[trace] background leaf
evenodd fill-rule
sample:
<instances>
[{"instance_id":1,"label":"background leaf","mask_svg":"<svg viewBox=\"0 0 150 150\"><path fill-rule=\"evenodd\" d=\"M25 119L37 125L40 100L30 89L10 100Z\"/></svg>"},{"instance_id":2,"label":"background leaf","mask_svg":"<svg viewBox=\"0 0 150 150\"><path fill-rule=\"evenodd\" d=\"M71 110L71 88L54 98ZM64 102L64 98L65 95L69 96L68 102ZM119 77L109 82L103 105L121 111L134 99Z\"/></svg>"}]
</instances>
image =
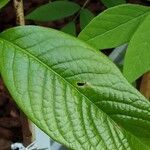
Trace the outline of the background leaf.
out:
<instances>
[{"instance_id":1,"label":"background leaf","mask_svg":"<svg viewBox=\"0 0 150 150\"><path fill-rule=\"evenodd\" d=\"M129 42L133 34L136 30L139 24L144 18L144 17L150 13L150 8L148 7L137 5L128 4L126 5L122 5L111 8L108 9L96 17L84 28L79 35L79 38L85 41L98 49L113 48L121 45L125 43Z\"/></svg>"},{"instance_id":2,"label":"background leaf","mask_svg":"<svg viewBox=\"0 0 150 150\"><path fill-rule=\"evenodd\" d=\"M90 11L87 9L82 9L80 13L80 26L81 30L94 18L94 14Z\"/></svg>"},{"instance_id":3,"label":"background leaf","mask_svg":"<svg viewBox=\"0 0 150 150\"><path fill-rule=\"evenodd\" d=\"M64 144L72 149L78 150L93 149L95 150L106 149L110 150L115 149L132 149L137 150L142 149L146 150L147 148L132 135L133 134L140 138L145 142L145 139L150 141L150 102L147 100L135 89L127 82L118 69L112 62L101 53L75 38L72 37L55 30L38 27L19 27L5 31L0 34L0 54L1 74L11 94L19 106L34 123L54 139ZM124 129L131 131L128 134Z\"/></svg>"},{"instance_id":4,"label":"background leaf","mask_svg":"<svg viewBox=\"0 0 150 150\"><path fill-rule=\"evenodd\" d=\"M74 22L71 22L69 23L62 28L61 31L62 31L69 34L76 36L76 27Z\"/></svg>"},{"instance_id":5,"label":"background leaf","mask_svg":"<svg viewBox=\"0 0 150 150\"><path fill-rule=\"evenodd\" d=\"M125 4L126 2L126 0L101 0L101 1L105 6L109 8L110 7L117 6L115 5Z\"/></svg>"},{"instance_id":6,"label":"background leaf","mask_svg":"<svg viewBox=\"0 0 150 150\"><path fill-rule=\"evenodd\" d=\"M46 4L39 7L32 12L26 16L26 19L36 20L39 21L52 21L61 19L72 15L77 12L80 8L81 7L77 4L72 2L66 1L57 1L53 2L50 2Z\"/></svg>"},{"instance_id":7,"label":"background leaf","mask_svg":"<svg viewBox=\"0 0 150 150\"><path fill-rule=\"evenodd\" d=\"M124 67L123 72L125 76L128 80L129 82L133 82L134 81L138 78L145 73L150 70L150 29L149 31L150 23L150 14L142 23L137 30L133 36L129 44L125 57Z\"/></svg>"},{"instance_id":8,"label":"background leaf","mask_svg":"<svg viewBox=\"0 0 150 150\"><path fill-rule=\"evenodd\" d=\"M10 0L0 0L0 9L6 5L9 1Z\"/></svg>"}]
</instances>

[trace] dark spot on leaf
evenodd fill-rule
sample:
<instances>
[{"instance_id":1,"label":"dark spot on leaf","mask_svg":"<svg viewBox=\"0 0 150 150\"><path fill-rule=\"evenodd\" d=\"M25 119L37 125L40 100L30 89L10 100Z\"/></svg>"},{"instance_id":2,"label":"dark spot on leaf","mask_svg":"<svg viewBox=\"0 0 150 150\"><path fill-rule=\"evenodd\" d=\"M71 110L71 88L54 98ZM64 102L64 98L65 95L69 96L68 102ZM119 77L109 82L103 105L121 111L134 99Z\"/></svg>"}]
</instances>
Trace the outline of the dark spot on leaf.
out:
<instances>
[{"instance_id":1,"label":"dark spot on leaf","mask_svg":"<svg viewBox=\"0 0 150 150\"><path fill-rule=\"evenodd\" d=\"M77 85L80 87L82 87L87 83L83 82L77 82Z\"/></svg>"}]
</instances>

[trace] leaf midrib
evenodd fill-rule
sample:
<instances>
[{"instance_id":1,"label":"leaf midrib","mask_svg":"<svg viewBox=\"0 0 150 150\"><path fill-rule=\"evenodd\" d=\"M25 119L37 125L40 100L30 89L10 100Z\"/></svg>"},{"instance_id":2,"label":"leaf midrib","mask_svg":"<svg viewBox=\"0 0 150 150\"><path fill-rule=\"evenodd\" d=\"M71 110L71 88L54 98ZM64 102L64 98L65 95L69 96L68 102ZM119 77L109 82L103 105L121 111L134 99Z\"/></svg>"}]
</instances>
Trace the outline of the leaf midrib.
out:
<instances>
[{"instance_id":1,"label":"leaf midrib","mask_svg":"<svg viewBox=\"0 0 150 150\"><path fill-rule=\"evenodd\" d=\"M21 51L25 54L31 57L38 62L48 69L48 70L53 72L53 73L59 77L65 82L68 84L75 90L84 97L91 103L96 107L102 112L108 116L106 117L108 117L116 123L109 115L102 110L94 103L85 95L83 94L85 93L83 93L77 89L77 87L72 84L65 79L65 78L60 75L48 65L41 60L37 57L35 56L31 53L25 49L25 50L21 47L20 46L9 41L3 38L0 38L2 40L7 43L9 43L9 44L14 46L20 49L20 51ZM88 48L92 51L94 50L92 49ZM140 108L138 106L138 109L142 109ZM137 108L137 107L133 106L136 108Z\"/></svg>"},{"instance_id":2,"label":"leaf midrib","mask_svg":"<svg viewBox=\"0 0 150 150\"><path fill-rule=\"evenodd\" d=\"M107 118L112 121L114 127L115 124L115 126L119 132L120 130L124 135L124 131L128 132L123 128L122 130L115 121L107 114L97 106L85 95L81 92L72 84L66 80L54 70L49 66L43 62L38 58L36 57L31 53L25 50L16 44L13 43L5 39L1 38L0 39L7 43L9 43L9 44L14 46L18 48L16 49L20 49L20 51L29 56L41 64L45 67L50 71L51 71L56 75L62 79L63 81L67 83L75 90L80 94L95 107L102 113L105 115L106 115ZM137 137L135 138L139 141L137 142L141 142ZM131 133L129 134L134 137L136 137Z\"/></svg>"},{"instance_id":3,"label":"leaf midrib","mask_svg":"<svg viewBox=\"0 0 150 150\"><path fill-rule=\"evenodd\" d=\"M116 27L109 30L101 34L87 40L86 41L90 42L91 41L98 37L99 37L103 36L109 32L110 32L120 27L121 26L122 26L137 19L139 18L143 18L141 17L148 15L150 12L150 10L147 10L149 11L144 13L144 14L138 16L138 17L131 19L126 22L122 23L121 25L117 26ZM88 27L90 25L89 23ZM96 17L95 20L97 19ZM79 35L79 37L80 37L80 36Z\"/></svg>"},{"instance_id":4,"label":"leaf midrib","mask_svg":"<svg viewBox=\"0 0 150 150\"><path fill-rule=\"evenodd\" d=\"M96 107L103 113L109 117L109 119L113 120L108 116L108 115L97 106L85 95L81 92L72 84L66 80L54 70L49 66L43 62L38 58L36 57L31 53L25 50L16 44L13 43L5 39L1 38L0 37L1 40L7 43L10 43L8 44L15 46L13 47L17 47L17 50L19 48L23 53L31 57L35 60L41 64L50 71L51 71L56 75L61 78L64 82L68 83L70 86L84 97L86 98L84 99L86 99ZM118 127L118 126L116 127L120 130ZM116 124L115 120L114 123Z\"/></svg>"},{"instance_id":5,"label":"leaf midrib","mask_svg":"<svg viewBox=\"0 0 150 150\"><path fill-rule=\"evenodd\" d=\"M12 45L18 49L20 49L20 51L29 56L41 64L45 67L50 71L51 71L56 75L61 78L64 82L68 83L71 87L84 97L86 97L84 98L88 101L102 113L107 116L108 119L110 119L117 129L117 130L122 132L124 134L126 132L127 132L123 127L123 129L119 127L117 123L107 114L102 110L95 104L85 95L76 88L76 87L66 80L54 70L49 66L43 62L38 58L36 57L31 53L25 50L16 44L13 43L7 40L0 37L0 38L3 42L10 43L8 44ZM129 134L134 137L138 140L138 142L143 144L144 143L140 141L139 138L135 137L133 134L128 131ZM93 50L92 48L91 50Z\"/></svg>"}]
</instances>

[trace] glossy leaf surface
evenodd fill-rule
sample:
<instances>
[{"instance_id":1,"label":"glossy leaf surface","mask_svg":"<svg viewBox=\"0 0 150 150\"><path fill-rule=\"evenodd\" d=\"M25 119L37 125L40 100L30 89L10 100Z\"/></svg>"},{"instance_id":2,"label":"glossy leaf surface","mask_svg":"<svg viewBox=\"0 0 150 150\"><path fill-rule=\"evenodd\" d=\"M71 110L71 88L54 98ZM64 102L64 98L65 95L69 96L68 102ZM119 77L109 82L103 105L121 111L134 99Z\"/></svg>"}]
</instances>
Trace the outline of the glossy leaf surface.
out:
<instances>
[{"instance_id":1,"label":"glossy leaf surface","mask_svg":"<svg viewBox=\"0 0 150 150\"><path fill-rule=\"evenodd\" d=\"M150 71L150 14L142 23L137 30L133 36L129 44L125 57L124 67L123 72L125 76L128 80L129 82L133 82L134 81L148 71Z\"/></svg>"},{"instance_id":2,"label":"glossy leaf surface","mask_svg":"<svg viewBox=\"0 0 150 150\"><path fill-rule=\"evenodd\" d=\"M14 99L19 106L33 122L51 137L70 148L76 150L86 150L90 149L95 150L134 150L149 149L136 139L132 134L134 134L138 137L149 139L150 137L150 102L144 98L141 94L128 83L117 68L108 58L91 47L75 38L55 30L45 28L29 26L31 27L18 27L4 32L0 34L0 63L1 73L5 83ZM132 133L127 133L124 128Z\"/></svg>"},{"instance_id":3,"label":"glossy leaf surface","mask_svg":"<svg viewBox=\"0 0 150 150\"><path fill-rule=\"evenodd\" d=\"M137 5L128 4L126 5L121 5L114 7L108 9L93 19L87 26L84 30L82 30L79 36L79 38L85 41L90 44L99 49L112 48L116 47L125 43L128 43L130 40L133 34L136 30L139 24L144 18L146 15L150 14L150 8L148 7Z\"/></svg>"},{"instance_id":4,"label":"glossy leaf surface","mask_svg":"<svg viewBox=\"0 0 150 150\"><path fill-rule=\"evenodd\" d=\"M57 1L53 2L50 2L46 4L39 7L32 12L26 16L26 19L28 19L40 21L52 21L61 19L72 15L77 12L80 8L81 7L77 4L72 2L62 1Z\"/></svg>"}]
</instances>

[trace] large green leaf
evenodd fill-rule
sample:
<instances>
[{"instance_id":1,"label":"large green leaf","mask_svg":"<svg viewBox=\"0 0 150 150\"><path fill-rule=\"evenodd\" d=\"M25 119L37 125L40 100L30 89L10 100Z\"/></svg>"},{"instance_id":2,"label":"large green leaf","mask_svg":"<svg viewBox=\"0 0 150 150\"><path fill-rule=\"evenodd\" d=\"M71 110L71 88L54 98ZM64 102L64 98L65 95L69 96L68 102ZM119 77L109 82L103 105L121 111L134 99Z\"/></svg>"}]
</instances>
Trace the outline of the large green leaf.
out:
<instances>
[{"instance_id":1,"label":"large green leaf","mask_svg":"<svg viewBox=\"0 0 150 150\"><path fill-rule=\"evenodd\" d=\"M72 15L77 12L80 8L81 7L77 4L72 2L62 1L57 1L53 2L50 2L46 4L39 7L32 12L26 16L26 19L28 19L40 21L52 21L61 19Z\"/></svg>"},{"instance_id":2,"label":"large green leaf","mask_svg":"<svg viewBox=\"0 0 150 150\"><path fill-rule=\"evenodd\" d=\"M144 19L144 17L150 13L150 8L148 7L137 5L128 4L126 5L121 5L108 9L93 19L82 31L79 36L79 38L85 41L90 44L99 49L112 48L128 42L129 42L132 36L140 22Z\"/></svg>"},{"instance_id":3,"label":"large green leaf","mask_svg":"<svg viewBox=\"0 0 150 150\"><path fill-rule=\"evenodd\" d=\"M9 1L10 0L0 0L0 9L6 5Z\"/></svg>"},{"instance_id":4,"label":"large green leaf","mask_svg":"<svg viewBox=\"0 0 150 150\"><path fill-rule=\"evenodd\" d=\"M133 36L129 44L125 57L124 67L123 71L125 76L128 80L128 81L132 82L136 80L139 77L145 73L145 72L150 71L150 16L149 14L139 27Z\"/></svg>"},{"instance_id":5,"label":"large green leaf","mask_svg":"<svg viewBox=\"0 0 150 150\"><path fill-rule=\"evenodd\" d=\"M130 149L134 150L149 149L141 143L132 134L133 134L144 139L150 139L150 102L147 100L136 90L128 83L117 68L108 58L91 47L75 38L55 30L38 27L18 27L4 32L0 34L0 55L1 73L5 83L14 99L19 106L34 123L54 139L67 146L72 149L79 150L126 150ZM124 128L132 133L125 132Z\"/></svg>"},{"instance_id":6,"label":"large green leaf","mask_svg":"<svg viewBox=\"0 0 150 150\"><path fill-rule=\"evenodd\" d=\"M99 0L107 7L111 7L122 4L126 3L126 0Z\"/></svg>"}]
</instances>

